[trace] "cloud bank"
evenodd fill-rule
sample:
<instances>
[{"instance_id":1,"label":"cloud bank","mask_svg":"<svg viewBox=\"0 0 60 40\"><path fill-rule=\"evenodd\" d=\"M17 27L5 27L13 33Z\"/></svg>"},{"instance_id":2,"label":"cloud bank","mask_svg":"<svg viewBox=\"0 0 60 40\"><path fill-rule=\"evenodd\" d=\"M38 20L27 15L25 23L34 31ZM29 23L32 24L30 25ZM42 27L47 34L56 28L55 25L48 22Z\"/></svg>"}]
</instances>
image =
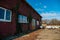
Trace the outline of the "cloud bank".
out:
<instances>
[{"instance_id":1,"label":"cloud bank","mask_svg":"<svg viewBox=\"0 0 60 40\"><path fill-rule=\"evenodd\" d=\"M41 15L43 18L41 19L59 19L60 17L60 13L52 12L47 12L45 13L41 13Z\"/></svg>"}]
</instances>

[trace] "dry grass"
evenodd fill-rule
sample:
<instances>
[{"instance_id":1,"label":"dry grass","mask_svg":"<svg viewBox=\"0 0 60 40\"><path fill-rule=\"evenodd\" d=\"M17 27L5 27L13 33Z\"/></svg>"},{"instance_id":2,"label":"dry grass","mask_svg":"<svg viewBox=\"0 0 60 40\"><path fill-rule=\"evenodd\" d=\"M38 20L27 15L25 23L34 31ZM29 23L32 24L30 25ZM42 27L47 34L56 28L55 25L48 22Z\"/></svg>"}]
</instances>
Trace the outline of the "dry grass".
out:
<instances>
[{"instance_id":1,"label":"dry grass","mask_svg":"<svg viewBox=\"0 0 60 40\"><path fill-rule=\"evenodd\" d=\"M18 38L12 39L15 40L34 40L37 36L40 31L41 33L41 30L36 30L38 31L35 31L26 35L23 36Z\"/></svg>"},{"instance_id":2,"label":"dry grass","mask_svg":"<svg viewBox=\"0 0 60 40\"><path fill-rule=\"evenodd\" d=\"M21 37L13 39L14 40L60 40L60 29L44 29L42 30L38 30L34 32L33 32Z\"/></svg>"}]
</instances>

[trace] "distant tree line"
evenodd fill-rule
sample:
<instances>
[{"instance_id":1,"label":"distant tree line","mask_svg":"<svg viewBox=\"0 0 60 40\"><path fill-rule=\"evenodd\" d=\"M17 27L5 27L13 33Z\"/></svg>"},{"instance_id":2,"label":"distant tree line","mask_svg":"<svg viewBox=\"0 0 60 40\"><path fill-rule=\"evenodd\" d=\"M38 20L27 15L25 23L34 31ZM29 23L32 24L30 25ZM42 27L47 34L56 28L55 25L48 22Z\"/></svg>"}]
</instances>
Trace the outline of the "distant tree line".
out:
<instances>
[{"instance_id":1,"label":"distant tree line","mask_svg":"<svg viewBox=\"0 0 60 40\"><path fill-rule=\"evenodd\" d=\"M46 22L46 24L51 25L60 25L60 20L54 19L49 20L45 19L47 20L41 20Z\"/></svg>"}]
</instances>

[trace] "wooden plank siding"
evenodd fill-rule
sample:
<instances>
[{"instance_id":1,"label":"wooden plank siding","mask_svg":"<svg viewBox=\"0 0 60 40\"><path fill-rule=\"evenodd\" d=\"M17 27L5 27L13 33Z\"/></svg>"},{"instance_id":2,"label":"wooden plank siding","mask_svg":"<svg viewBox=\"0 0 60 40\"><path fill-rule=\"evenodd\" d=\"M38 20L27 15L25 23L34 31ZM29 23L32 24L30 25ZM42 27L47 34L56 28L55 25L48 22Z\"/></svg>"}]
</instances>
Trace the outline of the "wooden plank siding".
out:
<instances>
[{"instance_id":1,"label":"wooden plank siding","mask_svg":"<svg viewBox=\"0 0 60 40\"><path fill-rule=\"evenodd\" d=\"M12 11L12 13L11 22L1 22L0 20L0 35L4 37L6 36L13 35L16 33L16 26L17 28L16 19L17 19L16 16L17 13L11 9L14 8L16 6L17 0L3 0L1 1L0 2L0 7L2 7ZM39 27L41 24L41 17L42 19L41 15L40 15L28 4L25 0L21 0L20 2L20 6L18 10L18 12L19 14L27 17L31 14L32 18L36 20L37 21L39 21L39 25L38 26L37 24L35 29L39 28ZM19 24L23 26L22 27L23 32L28 31L28 25L30 29L31 30L35 30L33 29L32 28L32 23L30 23L30 25L24 23L22 24L23 23Z\"/></svg>"}]
</instances>

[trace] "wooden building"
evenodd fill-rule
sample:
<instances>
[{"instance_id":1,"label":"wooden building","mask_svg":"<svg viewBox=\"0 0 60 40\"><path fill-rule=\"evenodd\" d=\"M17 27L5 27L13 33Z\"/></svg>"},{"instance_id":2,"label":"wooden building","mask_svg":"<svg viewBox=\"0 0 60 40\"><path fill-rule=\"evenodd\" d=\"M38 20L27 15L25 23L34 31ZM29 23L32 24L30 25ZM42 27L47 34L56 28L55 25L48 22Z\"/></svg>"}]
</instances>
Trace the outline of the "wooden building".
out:
<instances>
[{"instance_id":1,"label":"wooden building","mask_svg":"<svg viewBox=\"0 0 60 40\"><path fill-rule=\"evenodd\" d=\"M24 0L17 0L19 1L15 0L0 0L0 37L5 37L11 35L15 35L13 34L18 33L27 32L29 30L33 30L38 29L41 24L41 18L42 18L30 5Z\"/></svg>"}]
</instances>

